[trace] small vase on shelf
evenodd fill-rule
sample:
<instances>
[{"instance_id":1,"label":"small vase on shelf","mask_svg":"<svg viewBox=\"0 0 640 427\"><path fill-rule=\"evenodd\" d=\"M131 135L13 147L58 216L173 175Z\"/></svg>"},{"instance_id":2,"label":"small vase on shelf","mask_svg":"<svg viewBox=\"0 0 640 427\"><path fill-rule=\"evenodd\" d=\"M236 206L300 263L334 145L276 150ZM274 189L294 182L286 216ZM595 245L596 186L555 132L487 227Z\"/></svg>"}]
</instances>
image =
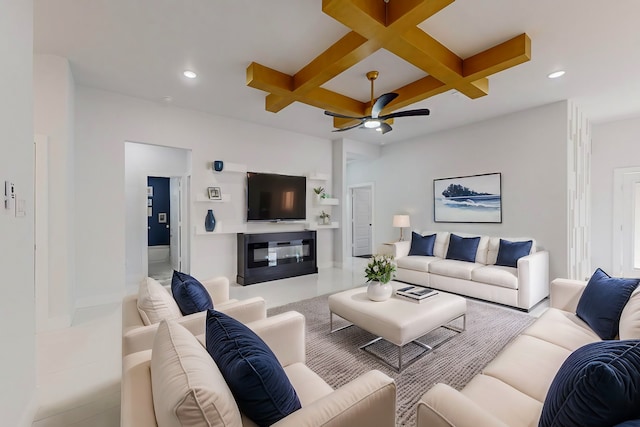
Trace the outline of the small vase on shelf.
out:
<instances>
[{"instance_id":1,"label":"small vase on shelf","mask_svg":"<svg viewBox=\"0 0 640 427\"><path fill-rule=\"evenodd\" d=\"M392 287L390 283L384 283L377 281L370 281L367 287L367 295L370 300L379 302L388 300L392 294Z\"/></svg>"},{"instance_id":2,"label":"small vase on shelf","mask_svg":"<svg viewBox=\"0 0 640 427\"><path fill-rule=\"evenodd\" d=\"M216 220L212 210L210 209L209 209L205 218L205 230L208 232L213 232L215 228L216 222Z\"/></svg>"}]
</instances>

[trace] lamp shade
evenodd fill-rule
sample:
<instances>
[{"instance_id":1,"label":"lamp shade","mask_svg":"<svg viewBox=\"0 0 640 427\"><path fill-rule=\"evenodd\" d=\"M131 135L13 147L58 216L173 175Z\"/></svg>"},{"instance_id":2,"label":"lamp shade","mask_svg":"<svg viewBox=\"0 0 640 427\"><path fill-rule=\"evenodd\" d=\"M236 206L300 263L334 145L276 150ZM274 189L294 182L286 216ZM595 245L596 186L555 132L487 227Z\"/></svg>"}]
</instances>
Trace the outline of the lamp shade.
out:
<instances>
[{"instance_id":1,"label":"lamp shade","mask_svg":"<svg viewBox=\"0 0 640 427\"><path fill-rule=\"evenodd\" d=\"M393 220L393 227L397 227L401 228L406 227L410 227L410 219L409 215L394 215Z\"/></svg>"}]
</instances>

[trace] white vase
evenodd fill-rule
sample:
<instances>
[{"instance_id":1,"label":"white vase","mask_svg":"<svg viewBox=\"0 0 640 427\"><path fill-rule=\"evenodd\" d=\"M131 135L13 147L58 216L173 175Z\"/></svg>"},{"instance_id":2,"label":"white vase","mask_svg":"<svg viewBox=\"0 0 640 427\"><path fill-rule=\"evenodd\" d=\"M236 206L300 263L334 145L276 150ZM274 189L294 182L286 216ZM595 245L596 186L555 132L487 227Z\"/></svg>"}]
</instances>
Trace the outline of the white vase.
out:
<instances>
[{"instance_id":1,"label":"white vase","mask_svg":"<svg viewBox=\"0 0 640 427\"><path fill-rule=\"evenodd\" d=\"M391 297L393 289L390 283L382 283L378 281L370 281L367 287L367 295L370 300L379 302L388 300Z\"/></svg>"}]
</instances>

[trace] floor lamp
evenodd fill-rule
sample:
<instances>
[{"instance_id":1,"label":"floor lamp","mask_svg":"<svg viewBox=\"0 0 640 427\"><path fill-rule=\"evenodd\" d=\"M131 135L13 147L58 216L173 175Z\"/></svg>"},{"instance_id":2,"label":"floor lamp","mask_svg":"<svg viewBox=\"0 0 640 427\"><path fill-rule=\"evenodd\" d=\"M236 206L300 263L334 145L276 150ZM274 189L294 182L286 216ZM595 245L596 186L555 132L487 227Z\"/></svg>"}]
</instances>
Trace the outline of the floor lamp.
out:
<instances>
[{"instance_id":1,"label":"floor lamp","mask_svg":"<svg viewBox=\"0 0 640 427\"><path fill-rule=\"evenodd\" d=\"M406 227L410 227L410 219L409 215L394 215L393 218L393 227L400 228L400 236L399 241L403 241L403 228Z\"/></svg>"}]
</instances>

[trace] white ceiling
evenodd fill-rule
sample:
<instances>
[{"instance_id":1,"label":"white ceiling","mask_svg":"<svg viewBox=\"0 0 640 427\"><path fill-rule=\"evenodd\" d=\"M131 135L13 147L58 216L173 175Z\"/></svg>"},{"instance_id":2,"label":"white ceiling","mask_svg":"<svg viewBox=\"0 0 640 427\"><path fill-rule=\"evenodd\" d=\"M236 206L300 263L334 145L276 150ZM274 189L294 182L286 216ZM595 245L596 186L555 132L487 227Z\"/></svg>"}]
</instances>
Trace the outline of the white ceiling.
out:
<instances>
[{"instance_id":1,"label":"white ceiling","mask_svg":"<svg viewBox=\"0 0 640 427\"><path fill-rule=\"evenodd\" d=\"M322 12L320 0L34 0L34 52L61 55L69 59L76 83L163 103L165 97L171 97L173 106L203 111L330 139L340 137L376 143L395 142L563 99L573 99L593 124L640 115L640 29L640 0L458 0L419 26L461 57L465 58L524 32L532 38L532 60L489 77L489 95L475 100L450 92L433 97L408 108L430 108L431 116L396 119L393 131L383 136L373 130L357 129L337 134L332 132L332 120L319 109L296 102L275 115L264 110L265 93L246 86L245 69L253 61L292 75L350 30ZM424 76L423 72L382 49L323 86L366 102L369 97L369 83L363 74L372 69L381 71L375 87L377 95L404 85ZM560 68L568 72L560 79L550 80L545 75ZM198 78L191 82L180 74L186 69L197 71Z\"/></svg>"}]
</instances>

